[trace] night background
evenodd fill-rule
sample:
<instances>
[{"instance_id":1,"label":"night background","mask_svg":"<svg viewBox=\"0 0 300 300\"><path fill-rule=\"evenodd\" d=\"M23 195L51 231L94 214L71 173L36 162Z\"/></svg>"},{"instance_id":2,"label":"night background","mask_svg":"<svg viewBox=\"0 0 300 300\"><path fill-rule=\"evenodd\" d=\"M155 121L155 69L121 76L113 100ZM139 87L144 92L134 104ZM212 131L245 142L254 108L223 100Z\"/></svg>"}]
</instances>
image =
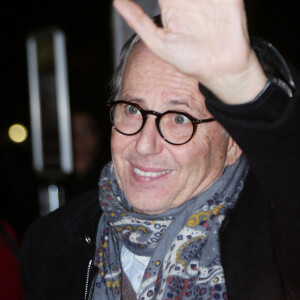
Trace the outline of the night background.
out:
<instances>
[{"instance_id":1,"label":"night background","mask_svg":"<svg viewBox=\"0 0 300 300\"><path fill-rule=\"evenodd\" d=\"M31 1L24 1L19 3L12 1L5 1L1 6L1 72L0 107L0 181L1 200L0 217L6 219L13 226L20 238L31 221L38 217L38 203L37 188L39 181L32 169L30 130L28 139L23 144L16 144L10 141L7 134L9 126L15 123L21 123L30 129L27 68L25 42L27 35L34 31L54 27L61 29L65 32L67 39L67 50L69 85L71 109L88 111L95 116L102 137L101 142L99 163L96 170L97 176L90 177L87 189L97 185L98 175L104 162L109 159L109 133L110 129L107 121L105 103L109 95L108 83L113 71L111 16L111 1L105 0L96 2L88 1L68 4L64 1L57 2L51 1L44 1L38 4ZM246 4L250 34L263 37L272 42L287 60L293 63L296 67L300 68L299 45L299 19L295 1L269 1L249 0Z\"/></svg>"}]
</instances>

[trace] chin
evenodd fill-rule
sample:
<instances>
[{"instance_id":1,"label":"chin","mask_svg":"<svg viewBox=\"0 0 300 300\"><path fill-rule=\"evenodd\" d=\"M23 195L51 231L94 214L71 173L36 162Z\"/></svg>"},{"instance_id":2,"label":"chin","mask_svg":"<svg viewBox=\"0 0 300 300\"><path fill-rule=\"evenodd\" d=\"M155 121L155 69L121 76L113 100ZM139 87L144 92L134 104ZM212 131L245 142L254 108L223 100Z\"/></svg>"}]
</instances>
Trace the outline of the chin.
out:
<instances>
[{"instance_id":1,"label":"chin","mask_svg":"<svg viewBox=\"0 0 300 300\"><path fill-rule=\"evenodd\" d=\"M154 208L148 209L133 207L133 211L139 213L139 214L148 215L158 215L164 212L166 210L152 209Z\"/></svg>"},{"instance_id":2,"label":"chin","mask_svg":"<svg viewBox=\"0 0 300 300\"><path fill-rule=\"evenodd\" d=\"M168 209L170 208L165 206L166 205L162 205L159 203L153 203L153 200L148 200L147 203L144 204L139 202L137 205L135 205L136 201L129 201L129 202L133 208L133 211L143 214L150 215L157 215L162 213ZM138 199L137 200L138 202Z\"/></svg>"}]
</instances>

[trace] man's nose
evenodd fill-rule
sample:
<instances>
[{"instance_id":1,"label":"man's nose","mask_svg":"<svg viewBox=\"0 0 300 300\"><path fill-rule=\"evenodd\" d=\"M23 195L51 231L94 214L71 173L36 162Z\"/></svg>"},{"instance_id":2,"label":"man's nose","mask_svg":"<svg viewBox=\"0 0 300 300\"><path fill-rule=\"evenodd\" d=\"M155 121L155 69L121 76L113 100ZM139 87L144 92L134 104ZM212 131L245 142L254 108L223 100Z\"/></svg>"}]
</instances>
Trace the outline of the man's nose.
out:
<instances>
[{"instance_id":1,"label":"man's nose","mask_svg":"<svg viewBox=\"0 0 300 300\"><path fill-rule=\"evenodd\" d=\"M136 150L139 154L146 155L153 155L161 153L163 146L164 141L160 135L157 129L155 119L157 118L154 116L148 116L144 126L142 130L135 136L137 137L136 144Z\"/></svg>"}]
</instances>

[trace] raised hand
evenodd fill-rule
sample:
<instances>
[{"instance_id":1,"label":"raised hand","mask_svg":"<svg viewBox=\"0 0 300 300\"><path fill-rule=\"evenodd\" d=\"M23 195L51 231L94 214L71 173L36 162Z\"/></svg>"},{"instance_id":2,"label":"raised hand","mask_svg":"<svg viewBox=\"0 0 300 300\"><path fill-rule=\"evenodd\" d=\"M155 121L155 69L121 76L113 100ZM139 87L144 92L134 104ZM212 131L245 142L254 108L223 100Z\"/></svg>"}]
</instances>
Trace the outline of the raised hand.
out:
<instances>
[{"instance_id":1,"label":"raised hand","mask_svg":"<svg viewBox=\"0 0 300 300\"><path fill-rule=\"evenodd\" d=\"M159 0L164 28L158 28L137 4L129 0L114 0L114 6L129 24L141 37L148 47L157 55L183 73L192 76L212 91L224 101L230 103L239 103L253 99L265 85L266 79L254 52L250 47L247 29L247 24L243 1L244 0Z\"/></svg>"}]
</instances>

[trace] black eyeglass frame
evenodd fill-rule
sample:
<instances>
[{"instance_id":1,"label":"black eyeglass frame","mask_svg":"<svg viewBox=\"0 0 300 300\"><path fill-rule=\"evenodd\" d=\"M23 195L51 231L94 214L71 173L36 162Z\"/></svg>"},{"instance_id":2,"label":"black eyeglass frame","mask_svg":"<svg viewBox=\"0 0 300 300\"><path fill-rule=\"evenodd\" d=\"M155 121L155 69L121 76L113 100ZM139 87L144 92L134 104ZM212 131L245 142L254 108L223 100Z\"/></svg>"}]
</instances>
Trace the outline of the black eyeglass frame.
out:
<instances>
[{"instance_id":1,"label":"black eyeglass frame","mask_svg":"<svg viewBox=\"0 0 300 300\"><path fill-rule=\"evenodd\" d=\"M197 125L213 121L215 121L215 119L214 118L202 119L197 119L185 112L178 111L174 110L169 110L163 113L155 112L157 111L147 110L143 109L139 104L132 102L131 102L124 100L118 100L111 102L107 103L107 105L110 109L110 120L114 129L118 131L120 133L124 135L131 136L136 134L140 132L143 128L147 120L148 114L156 116L155 120L157 129L161 137L167 142L173 145L182 145L188 143L193 137L196 131ZM169 114L169 113L173 113L182 115L188 118L191 122L193 126L193 131L190 138L186 141L182 143L174 143L165 138L161 131L159 124L161 119L164 115ZM130 105L136 107L140 112L142 116L143 120L142 124L140 128L140 129L133 133L128 134L121 131L116 127L113 118L113 107L118 104L119 104L122 103Z\"/></svg>"}]
</instances>

